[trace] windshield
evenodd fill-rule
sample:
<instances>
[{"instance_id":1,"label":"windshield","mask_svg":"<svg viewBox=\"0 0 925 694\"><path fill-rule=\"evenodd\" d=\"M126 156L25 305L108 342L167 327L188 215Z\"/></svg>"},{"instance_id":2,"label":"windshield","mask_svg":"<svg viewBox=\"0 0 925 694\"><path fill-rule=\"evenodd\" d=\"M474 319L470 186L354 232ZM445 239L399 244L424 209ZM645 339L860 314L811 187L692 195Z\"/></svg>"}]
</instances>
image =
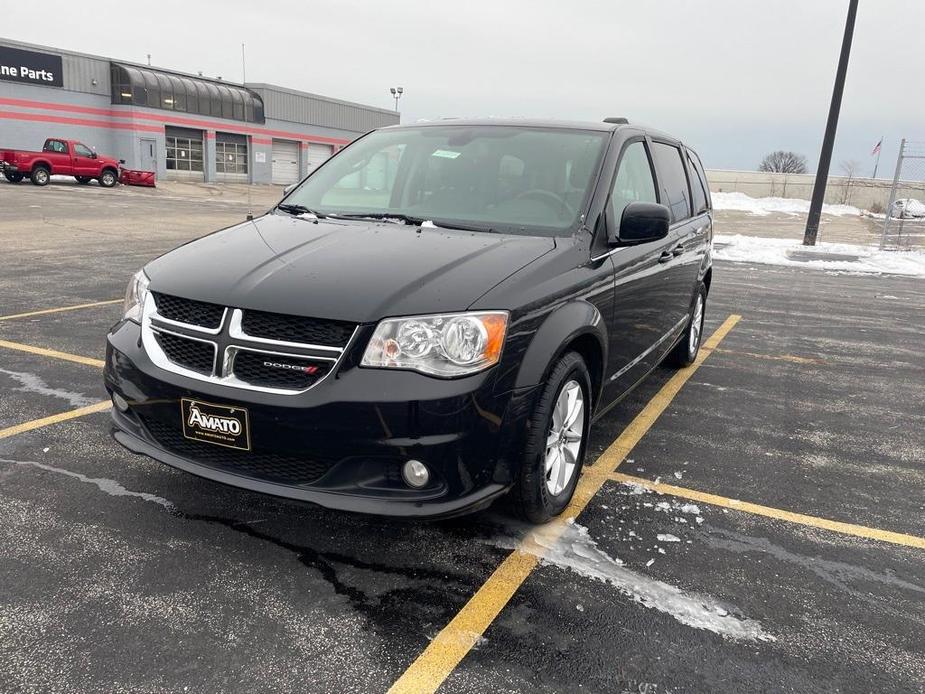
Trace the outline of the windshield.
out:
<instances>
[{"instance_id":1,"label":"windshield","mask_svg":"<svg viewBox=\"0 0 925 694\"><path fill-rule=\"evenodd\" d=\"M363 215L433 221L437 226L454 226L476 230L554 236L575 227L605 145L607 132L484 125L474 126L445 125L375 131L329 160L286 198L286 205L300 206L325 215Z\"/></svg>"}]
</instances>

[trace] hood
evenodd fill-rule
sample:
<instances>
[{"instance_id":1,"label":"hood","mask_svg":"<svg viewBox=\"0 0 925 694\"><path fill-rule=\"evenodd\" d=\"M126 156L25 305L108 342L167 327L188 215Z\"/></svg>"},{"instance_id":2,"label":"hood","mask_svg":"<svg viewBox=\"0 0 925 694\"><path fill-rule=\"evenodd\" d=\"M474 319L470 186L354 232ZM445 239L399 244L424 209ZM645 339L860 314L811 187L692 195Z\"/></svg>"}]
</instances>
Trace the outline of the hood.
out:
<instances>
[{"instance_id":1,"label":"hood","mask_svg":"<svg viewBox=\"0 0 925 694\"><path fill-rule=\"evenodd\" d=\"M384 317L465 310L492 287L555 247L554 239L427 228L399 224L326 220L312 221L279 214L270 214L195 240L149 263L145 269L154 291L235 307L357 322L374 322Z\"/></svg>"}]
</instances>

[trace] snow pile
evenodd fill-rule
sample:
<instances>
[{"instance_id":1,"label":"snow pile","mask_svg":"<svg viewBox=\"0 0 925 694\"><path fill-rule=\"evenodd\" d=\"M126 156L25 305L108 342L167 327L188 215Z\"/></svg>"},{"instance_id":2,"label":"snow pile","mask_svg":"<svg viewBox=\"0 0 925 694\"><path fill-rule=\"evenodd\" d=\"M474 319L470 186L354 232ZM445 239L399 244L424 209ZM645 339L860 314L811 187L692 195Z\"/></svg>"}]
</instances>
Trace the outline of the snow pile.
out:
<instances>
[{"instance_id":1,"label":"snow pile","mask_svg":"<svg viewBox=\"0 0 925 694\"><path fill-rule=\"evenodd\" d=\"M753 237L738 235L715 235L714 240L714 258L721 260L801 267L836 271L890 274L925 277L925 251L882 251L873 246L832 243L819 243L814 247L804 247L800 240ZM814 249L819 252L856 256L858 260L798 260L788 256L788 252L812 253Z\"/></svg>"},{"instance_id":2,"label":"snow pile","mask_svg":"<svg viewBox=\"0 0 925 694\"><path fill-rule=\"evenodd\" d=\"M754 198L740 192L716 192L711 195L714 210L723 210L742 211L759 216L763 216L773 213L798 214L807 214L810 206L810 200L774 197ZM839 216L858 215L862 213L860 209L849 205L829 204L824 204L822 210L824 214Z\"/></svg>"},{"instance_id":3,"label":"snow pile","mask_svg":"<svg viewBox=\"0 0 925 694\"><path fill-rule=\"evenodd\" d=\"M669 615L681 623L697 629L709 630L727 639L755 641L776 641L775 637L765 631L760 623L741 614L736 607L710 595L688 591L626 568L620 559L611 556L599 547L586 528L570 519L564 523L555 523L528 529L523 539L505 535L488 540L494 546L535 555L545 565L553 565L573 571L579 575L607 583L640 605ZM654 560L650 560L645 566L651 566Z\"/></svg>"}]
</instances>

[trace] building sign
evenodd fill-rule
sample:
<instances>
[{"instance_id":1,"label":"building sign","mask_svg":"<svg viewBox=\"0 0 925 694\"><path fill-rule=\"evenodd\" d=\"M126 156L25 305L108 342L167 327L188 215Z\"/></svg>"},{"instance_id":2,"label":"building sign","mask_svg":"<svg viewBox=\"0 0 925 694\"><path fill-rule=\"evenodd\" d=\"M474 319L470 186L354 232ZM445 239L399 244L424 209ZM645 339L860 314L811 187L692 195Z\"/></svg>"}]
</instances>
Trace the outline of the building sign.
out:
<instances>
[{"instance_id":1,"label":"building sign","mask_svg":"<svg viewBox=\"0 0 925 694\"><path fill-rule=\"evenodd\" d=\"M39 53L8 47L0 46L0 80L55 87L63 87L62 57L58 55Z\"/></svg>"}]
</instances>

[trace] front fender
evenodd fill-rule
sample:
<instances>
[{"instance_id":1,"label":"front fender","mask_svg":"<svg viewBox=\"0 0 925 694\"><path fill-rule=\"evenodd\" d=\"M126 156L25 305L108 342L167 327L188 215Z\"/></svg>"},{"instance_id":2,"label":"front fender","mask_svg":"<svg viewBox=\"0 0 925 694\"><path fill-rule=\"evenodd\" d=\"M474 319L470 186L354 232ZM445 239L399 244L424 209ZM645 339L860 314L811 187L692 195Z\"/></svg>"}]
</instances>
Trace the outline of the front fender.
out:
<instances>
[{"instance_id":1,"label":"front fender","mask_svg":"<svg viewBox=\"0 0 925 694\"><path fill-rule=\"evenodd\" d=\"M603 372L603 366L606 362L608 339L606 322L595 305L585 301L575 300L561 306L550 313L539 327L524 355L516 380L516 388L534 386L543 382L551 365L575 339L588 335L596 340L600 357L600 364L589 364L589 368Z\"/></svg>"}]
</instances>

